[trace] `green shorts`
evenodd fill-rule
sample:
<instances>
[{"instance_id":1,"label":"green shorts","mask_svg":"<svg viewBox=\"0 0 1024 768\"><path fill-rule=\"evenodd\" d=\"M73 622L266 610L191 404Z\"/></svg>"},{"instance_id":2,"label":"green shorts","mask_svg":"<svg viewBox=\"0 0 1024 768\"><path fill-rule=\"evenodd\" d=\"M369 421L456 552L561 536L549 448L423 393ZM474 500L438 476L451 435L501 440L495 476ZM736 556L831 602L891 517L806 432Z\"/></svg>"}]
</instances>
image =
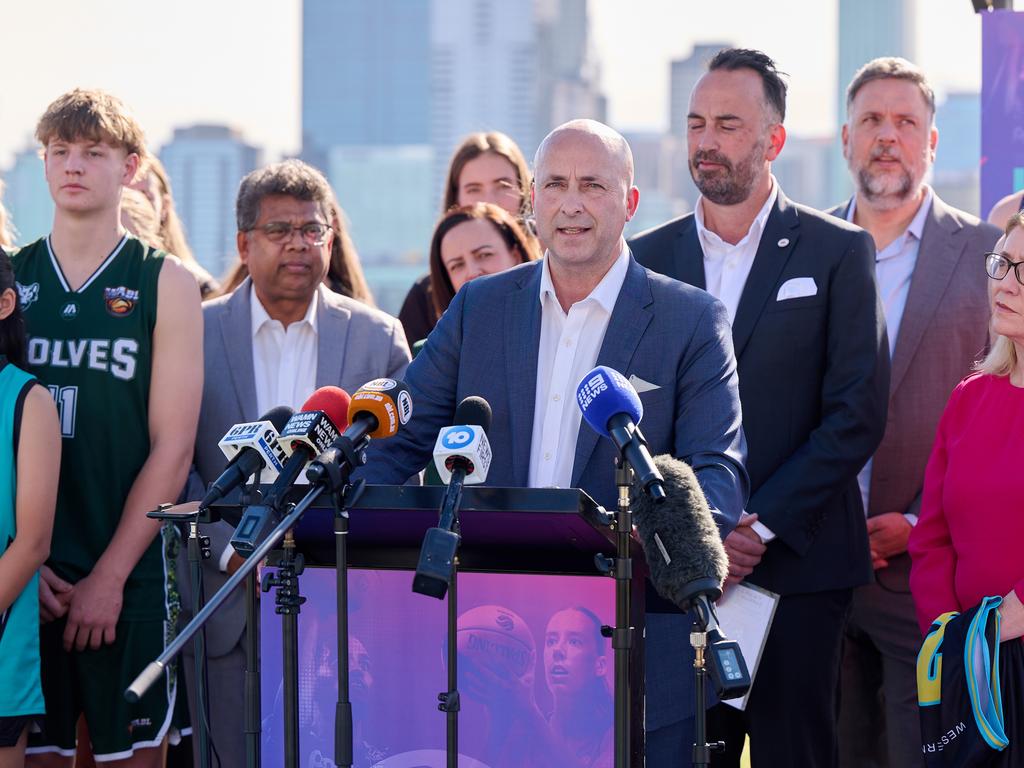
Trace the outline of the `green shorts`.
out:
<instances>
[{"instance_id":1,"label":"green shorts","mask_svg":"<svg viewBox=\"0 0 1024 768\"><path fill-rule=\"evenodd\" d=\"M175 706L177 687L177 669L173 662L137 704L128 704L123 693L139 673L163 652L168 637L167 622L158 620L117 622L115 642L95 650L65 652L62 641L67 618L41 625L40 646L42 665L42 686L47 709L40 733L30 734L27 754L55 752L68 757L75 754L77 720L83 713L87 723L94 756L98 762L129 758L135 750L159 746L168 734Z\"/></svg>"}]
</instances>

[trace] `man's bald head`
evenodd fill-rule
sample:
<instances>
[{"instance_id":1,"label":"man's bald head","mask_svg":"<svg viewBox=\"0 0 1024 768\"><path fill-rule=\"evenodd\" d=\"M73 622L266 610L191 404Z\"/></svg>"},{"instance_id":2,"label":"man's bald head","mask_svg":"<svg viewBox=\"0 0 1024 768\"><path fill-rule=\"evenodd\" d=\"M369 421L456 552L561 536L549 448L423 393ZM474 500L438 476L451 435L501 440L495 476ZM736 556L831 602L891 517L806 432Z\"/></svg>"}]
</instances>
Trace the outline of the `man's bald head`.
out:
<instances>
[{"instance_id":1,"label":"man's bald head","mask_svg":"<svg viewBox=\"0 0 1024 768\"><path fill-rule=\"evenodd\" d=\"M583 140L599 141L605 148L610 160L618 165L627 189L633 186L634 165L631 149L623 136L609 126L591 119L576 119L558 126L547 135L538 147L534 160L535 177L539 177L546 154L550 148L564 141Z\"/></svg>"}]
</instances>

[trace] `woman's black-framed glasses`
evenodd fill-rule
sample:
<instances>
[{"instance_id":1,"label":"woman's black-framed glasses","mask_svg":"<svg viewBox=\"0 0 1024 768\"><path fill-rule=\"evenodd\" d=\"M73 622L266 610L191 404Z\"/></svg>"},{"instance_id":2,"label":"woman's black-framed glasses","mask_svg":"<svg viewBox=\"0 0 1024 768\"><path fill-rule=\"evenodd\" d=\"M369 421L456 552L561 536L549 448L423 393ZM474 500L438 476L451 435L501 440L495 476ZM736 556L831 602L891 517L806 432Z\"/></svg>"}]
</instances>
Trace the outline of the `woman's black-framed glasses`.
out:
<instances>
[{"instance_id":1,"label":"woman's black-framed glasses","mask_svg":"<svg viewBox=\"0 0 1024 768\"><path fill-rule=\"evenodd\" d=\"M319 222L310 222L300 225L293 225L289 222L275 221L258 227L254 227L249 231L260 230L271 242L280 243L290 239L294 231L298 230L303 241L311 245L321 245L326 241L328 233L331 229L330 225Z\"/></svg>"},{"instance_id":2,"label":"woman's black-framed glasses","mask_svg":"<svg viewBox=\"0 0 1024 768\"><path fill-rule=\"evenodd\" d=\"M1021 285L1024 285L1024 277L1022 277L1021 266L1024 265L1024 261L1015 262L1011 261L1001 254L993 252L985 253L985 261L986 273L991 279L1000 280L1005 277L1012 267L1014 271L1016 279Z\"/></svg>"}]
</instances>

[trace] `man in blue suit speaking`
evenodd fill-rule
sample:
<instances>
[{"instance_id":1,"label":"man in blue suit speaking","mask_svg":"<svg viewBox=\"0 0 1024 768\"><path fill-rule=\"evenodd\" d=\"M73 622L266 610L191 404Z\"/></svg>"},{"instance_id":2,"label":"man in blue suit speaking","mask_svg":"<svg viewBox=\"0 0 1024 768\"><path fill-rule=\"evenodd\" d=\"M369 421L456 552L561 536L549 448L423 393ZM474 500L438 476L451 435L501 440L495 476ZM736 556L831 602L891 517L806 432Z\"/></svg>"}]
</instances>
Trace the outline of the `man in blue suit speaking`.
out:
<instances>
[{"instance_id":1,"label":"man in blue suit speaking","mask_svg":"<svg viewBox=\"0 0 1024 768\"><path fill-rule=\"evenodd\" d=\"M634 384L644 405L643 431L653 454L670 453L692 465L724 537L736 525L748 492L735 357L724 306L705 292L638 266L622 238L623 227L636 211L640 192L633 186L633 158L624 137L599 122L578 120L560 126L545 138L536 154L533 199L539 237L547 249L544 259L465 284L406 373L415 405L411 423L395 438L373 444L363 477L375 483L400 483L427 464L439 429L451 424L457 403L469 395L483 396L494 410L489 436L494 455L486 484L494 486L580 487L609 509L615 506L614 445L582 424L574 393L581 378L598 363L620 371ZM647 643L647 766L676 765L690 753L693 708L688 637L678 622L662 622L648 610Z\"/></svg>"}]
</instances>

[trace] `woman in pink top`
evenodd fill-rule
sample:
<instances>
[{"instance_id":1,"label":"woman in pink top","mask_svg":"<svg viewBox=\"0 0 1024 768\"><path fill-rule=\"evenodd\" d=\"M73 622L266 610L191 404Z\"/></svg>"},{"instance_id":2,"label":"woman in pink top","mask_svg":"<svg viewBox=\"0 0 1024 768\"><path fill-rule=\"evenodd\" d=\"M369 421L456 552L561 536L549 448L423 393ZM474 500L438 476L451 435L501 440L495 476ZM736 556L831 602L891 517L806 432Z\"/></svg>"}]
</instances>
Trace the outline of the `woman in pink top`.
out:
<instances>
[{"instance_id":1,"label":"woman in pink top","mask_svg":"<svg viewBox=\"0 0 1024 768\"><path fill-rule=\"evenodd\" d=\"M987 596L1003 596L1000 641L1024 636L1024 446L1024 214L1018 213L1009 220L1003 238L996 244L994 253L985 254L985 267L991 280L989 287L993 347L977 371L955 387L942 417L926 472L919 521L911 533L908 547L912 558L910 584L922 632L943 612L968 610Z\"/></svg>"}]
</instances>

